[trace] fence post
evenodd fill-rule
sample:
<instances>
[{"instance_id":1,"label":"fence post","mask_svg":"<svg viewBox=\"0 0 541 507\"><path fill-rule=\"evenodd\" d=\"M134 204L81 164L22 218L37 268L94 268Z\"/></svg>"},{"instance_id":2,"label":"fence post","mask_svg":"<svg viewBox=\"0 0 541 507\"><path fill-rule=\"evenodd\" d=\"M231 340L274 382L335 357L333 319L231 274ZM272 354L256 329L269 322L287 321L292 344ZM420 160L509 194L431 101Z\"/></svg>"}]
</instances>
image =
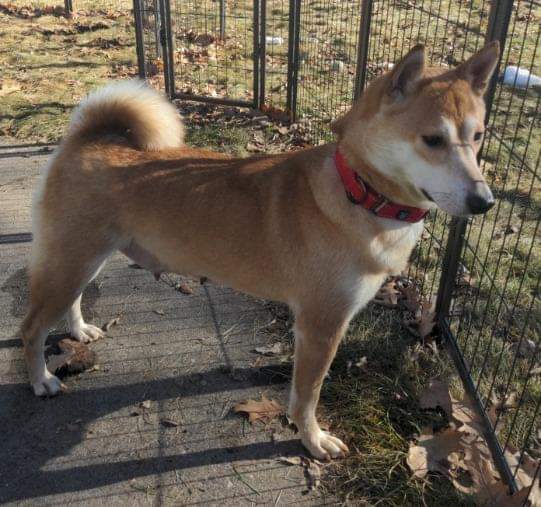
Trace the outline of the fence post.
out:
<instances>
[{"instance_id":1,"label":"fence post","mask_svg":"<svg viewBox=\"0 0 541 507\"><path fill-rule=\"evenodd\" d=\"M257 107L261 109L265 105L266 82L266 16L267 0L261 0L260 7L260 18L259 61L259 80L258 103Z\"/></svg>"},{"instance_id":2,"label":"fence post","mask_svg":"<svg viewBox=\"0 0 541 507\"><path fill-rule=\"evenodd\" d=\"M369 40L372 8L373 0L363 0L361 8L361 16L359 29L357 53L357 58L356 75L353 99L356 100L361 94L364 88L366 80L368 57Z\"/></svg>"},{"instance_id":3,"label":"fence post","mask_svg":"<svg viewBox=\"0 0 541 507\"><path fill-rule=\"evenodd\" d=\"M490 10L486 38L486 43L496 40L500 41L500 55L499 60L485 95L486 108L485 123L487 123L492 109L493 101L498 80L499 70L503 55L504 48L513 7L513 0L493 0Z\"/></svg>"},{"instance_id":4,"label":"fence post","mask_svg":"<svg viewBox=\"0 0 541 507\"><path fill-rule=\"evenodd\" d=\"M161 20L160 33L160 39L163 55L165 85L166 93L170 98L174 98L175 93L174 72L174 50L171 32L170 0L159 0L159 19Z\"/></svg>"},{"instance_id":5,"label":"fence post","mask_svg":"<svg viewBox=\"0 0 541 507\"><path fill-rule=\"evenodd\" d=\"M445 318L448 314L454 289L464 242L464 236L468 221L464 218L455 218L452 222L443 262L437 300L436 309L439 318ZM493 0L490 7L488 28L485 39L487 43L494 40L499 40L501 48L500 59L485 95L486 109L485 123L487 123L491 112L494 95L498 79L499 69L506 39L508 28L513 6L513 0ZM477 160L479 161L481 155L481 150Z\"/></svg>"},{"instance_id":6,"label":"fence post","mask_svg":"<svg viewBox=\"0 0 541 507\"><path fill-rule=\"evenodd\" d=\"M146 69L144 48L143 29L143 14L141 6L141 0L133 0L134 19L135 27L136 51L137 55L138 69L138 74L141 79L146 79Z\"/></svg>"},{"instance_id":7,"label":"fence post","mask_svg":"<svg viewBox=\"0 0 541 507\"><path fill-rule=\"evenodd\" d=\"M292 122L296 120L297 112L298 73L300 62L300 54L299 50L300 44L300 26L301 4L301 0L290 0L289 5L289 29L288 52L287 87L286 109Z\"/></svg>"},{"instance_id":8,"label":"fence post","mask_svg":"<svg viewBox=\"0 0 541 507\"><path fill-rule=\"evenodd\" d=\"M221 40L225 40L226 30L226 11L225 0L220 0L219 6L220 28L220 38Z\"/></svg>"},{"instance_id":9,"label":"fence post","mask_svg":"<svg viewBox=\"0 0 541 507\"><path fill-rule=\"evenodd\" d=\"M512 472L486 413L483 403L468 371L459 346L447 320L456 282L460 261L465 244L465 235L468 223L467 218L453 218L445 251L438 291L436 306L437 320L443 335L448 342L454 359L459 371L466 391L471 397L483 421L485 429L485 436L493 457L498 472L509 488L511 495L517 491L517 486ZM494 40L499 40L501 49L500 59L485 95L486 109L485 124L487 124L491 113L503 52L513 6L513 0L492 0L489 15L489 21L485 40L487 43ZM481 150L478 157L478 163L481 157Z\"/></svg>"},{"instance_id":10,"label":"fence post","mask_svg":"<svg viewBox=\"0 0 541 507\"><path fill-rule=\"evenodd\" d=\"M71 16L73 12L73 7L72 0L64 0L65 12L65 13L67 17L71 17Z\"/></svg>"},{"instance_id":11,"label":"fence post","mask_svg":"<svg viewBox=\"0 0 541 507\"><path fill-rule=\"evenodd\" d=\"M264 46L262 46L260 30L261 32L261 0L253 0L253 9L254 13L253 20L253 72L254 76L253 81L253 107L256 109L263 107L260 99L260 90L261 63L262 51L264 59Z\"/></svg>"}]
</instances>

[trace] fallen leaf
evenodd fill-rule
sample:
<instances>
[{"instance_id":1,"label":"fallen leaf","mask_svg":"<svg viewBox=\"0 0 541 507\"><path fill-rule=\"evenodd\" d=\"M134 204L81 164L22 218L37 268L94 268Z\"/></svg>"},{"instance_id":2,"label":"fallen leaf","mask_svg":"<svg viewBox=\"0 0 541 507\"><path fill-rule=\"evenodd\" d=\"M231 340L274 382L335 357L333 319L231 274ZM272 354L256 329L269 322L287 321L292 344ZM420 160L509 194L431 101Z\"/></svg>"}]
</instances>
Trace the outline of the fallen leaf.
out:
<instances>
[{"instance_id":1,"label":"fallen leaf","mask_svg":"<svg viewBox=\"0 0 541 507\"><path fill-rule=\"evenodd\" d=\"M435 303L435 299L431 298L433 299L422 302L421 307L421 311L418 322L418 329L420 337L424 339L430 335L434 329L436 322Z\"/></svg>"},{"instance_id":2,"label":"fallen leaf","mask_svg":"<svg viewBox=\"0 0 541 507\"><path fill-rule=\"evenodd\" d=\"M282 352L282 344L279 342L275 342L272 346L268 347L264 346L260 347L257 347L253 350L257 353L266 356L271 356L280 355Z\"/></svg>"},{"instance_id":3,"label":"fallen leaf","mask_svg":"<svg viewBox=\"0 0 541 507\"><path fill-rule=\"evenodd\" d=\"M95 365L96 357L95 352L91 351L86 344L73 339L66 338L59 341L57 346L61 353L50 356L47 365L48 369L53 373L57 371L65 368L67 373L79 373L89 369Z\"/></svg>"},{"instance_id":4,"label":"fallen leaf","mask_svg":"<svg viewBox=\"0 0 541 507\"><path fill-rule=\"evenodd\" d=\"M416 478L424 478L429 471L438 472L449 476L448 458L449 454L460 451L461 445L460 440L464 437L462 433L454 429L446 429L435 435L432 432L431 428L425 428L419 438L417 444L411 443L408 454L407 463Z\"/></svg>"},{"instance_id":5,"label":"fallen leaf","mask_svg":"<svg viewBox=\"0 0 541 507\"><path fill-rule=\"evenodd\" d=\"M374 302L383 306L390 307L392 308L397 306L399 297L401 293L396 288L394 278L384 284L378 291L374 299Z\"/></svg>"},{"instance_id":6,"label":"fallen leaf","mask_svg":"<svg viewBox=\"0 0 541 507\"><path fill-rule=\"evenodd\" d=\"M418 289L412 284L403 286L398 284L398 288L402 296L401 303L405 308L407 310L416 313L420 307L421 303L420 295Z\"/></svg>"},{"instance_id":7,"label":"fallen leaf","mask_svg":"<svg viewBox=\"0 0 541 507\"><path fill-rule=\"evenodd\" d=\"M155 312L153 313L160 315L160 316L164 316L165 314L166 313L162 310L156 309L152 311Z\"/></svg>"},{"instance_id":8,"label":"fallen leaf","mask_svg":"<svg viewBox=\"0 0 541 507\"><path fill-rule=\"evenodd\" d=\"M118 316L110 320L102 327L103 331L107 332L109 331L111 327L118 325L118 324L120 321L120 316Z\"/></svg>"},{"instance_id":9,"label":"fallen leaf","mask_svg":"<svg viewBox=\"0 0 541 507\"><path fill-rule=\"evenodd\" d=\"M248 414L249 422L253 424L257 421L261 421L267 425L272 420L284 414L285 412L284 408L276 401L267 399L264 393L260 401L249 399L247 401L236 404L233 408L235 413L242 412Z\"/></svg>"},{"instance_id":10,"label":"fallen leaf","mask_svg":"<svg viewBox=\"0 0 541 507\"><path fill-rule=\"evenodd\" d=\"M191 287L185 282L182 282L182 281L175 284L175 290L176 290L184 294L189 295L193 294L193 291Z\"/></svg>"},{"instance_id":11,"label":"fallen leaf","mask_svg":"<svg viewBox=\"0 0 541 507\"><path fill-rule=\"evenodd\" d=\"M179 425L180 424L176 421L172 419L161 419L160 422L164 427L178 427Z\"/></svg>"},{"instance_id":12,"label":"fallen leaf","mask_svg":"<svg viewBox=\"0 0 541 507\"><path fill-rule=\"evenodd\" d=\"M505 234L508 235L516 233L518 233L520 229L517 225L508 225L505 231Z\"/></svg>"},{"instance_id":13,"label":"fallen leaf","mask_svg":"<svg viewBox=\"0 0 541 507\"><path fill-rule=\"evenodd\" d=\"M58 370L67 365L69 361L73 355L73 352L66 352L68 353L57 354L50 356L47 362L47 368L51 373L55 373Z\"/></svg>"},{"instance_id":14,"label":"fallen leaf","mask_svg":"<svg viewBox=\"0 0 541 507\"><path fill-rule=\"evenodd\" d=\"M421 408L427 409L431 409L439 407L444 410L445 414L450 418L452 415L452 404L451 397L449 393L449 387L448 383L437 380L432 380L429 385L423 392L420 397L419 404Z\"/></svg>"},{"instance_id":15,"label":"fallen leaf","mask_svg":"<svg viewBox=\"0 0 541 507\"><path fill-rule=\"evenodd\" d=\"M302 463L301 458L297 456L294 457L281 457L276 460L280 462L289 465L301 465Z\"/></svg>"},{"instance_id":16,"label":"fallen leaf","mask_svg":"<svg viewBox=\"0 0 541 507\"><path fill-rule=\"evenodd\" d=\"M321 480L321 469L320 465L313 460L310 460L305 466L305 471L307 479L308 485L308 490L312 491L318 488L320 484Z\"/></svg>"},{"instance_id":17,"label":"fallen leaf","mask_svg":"<svg viewBox=\"0 0 541 507\"><path fill-rule=\"evenodd\" d=\"M511 345L512 350L520 357L524 357L528 358L532 356L537 353L538 349L538 345L533 340L529 339L522 339L522 340Z\"/></svg>"}]
</instances>

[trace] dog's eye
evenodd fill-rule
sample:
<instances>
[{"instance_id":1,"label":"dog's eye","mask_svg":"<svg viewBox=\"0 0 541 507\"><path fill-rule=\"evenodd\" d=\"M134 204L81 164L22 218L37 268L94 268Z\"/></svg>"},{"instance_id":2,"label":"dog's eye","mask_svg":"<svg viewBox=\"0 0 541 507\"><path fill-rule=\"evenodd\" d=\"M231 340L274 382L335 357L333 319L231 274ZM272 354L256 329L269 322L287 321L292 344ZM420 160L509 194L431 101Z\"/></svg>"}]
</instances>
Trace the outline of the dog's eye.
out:
<instances>
[{"instance_id":1,"label":"dog's eye","mask_svg":"<svg viewBox=\"0 0 541 507\"><path fill-rule=\"evenodd\" d=\"M474 140L476 141L480 141L482 139L483 133L484 132L476 132L474 135Z\"/></svg>"},{"instance_id":2,"label":"dog's eye","mask_svg":"<svg viewBox=\"0 0 541 507\"><path fill-rule=\"evenodd\" d=\"M444 139L442 136L434 135L432 136L422 136L424 143L428 146L432 148L436 148L441 147L445 144Z\"/></svg>"}]
</instances>

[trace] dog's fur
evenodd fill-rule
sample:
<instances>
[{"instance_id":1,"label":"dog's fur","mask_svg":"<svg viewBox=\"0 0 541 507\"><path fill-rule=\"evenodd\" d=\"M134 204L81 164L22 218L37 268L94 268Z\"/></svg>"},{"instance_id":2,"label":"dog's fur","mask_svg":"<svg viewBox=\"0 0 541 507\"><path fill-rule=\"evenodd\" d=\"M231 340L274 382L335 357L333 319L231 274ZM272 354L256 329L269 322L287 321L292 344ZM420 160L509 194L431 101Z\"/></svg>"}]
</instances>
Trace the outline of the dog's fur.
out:
<instances>
[{"instance_id":1,"label":"dog's fur","mask_svg":"<svg viewBox=\"0 0 541 507\"><path fill-rule=\"evenodd\" d=\"M315 414L322 382L352 316L372 298L387 275L403 270L424 225L380 218L348 200L332 159L337 145L350 165L381 194L402 204L431 208L438 206L454 214L468 215L471 194L488 201L492 198L475 160L481 142L474 140L474 132L482 132L485 111L482 96L498 58L498 46L492 43L456 70L425 69L423 48L415 47L390 73L374 81L351 111L332 125L339 142L293 153L237 159L183 145L181 120L171 104L138 82L115 83L88 97L78 108L66 136L53 157L34 199L33 227L34 239L30 269L30 307L21 329L31 384L36 395L54 395L64 386L45 368L44 345L48 330L66 311L72 336L88 342L101 336L103 331L84 322L80 309L81 293L111 253L118 249L148 269L203 276L257 296L289 303L295 315L295 364L289 414L297 425L303 444L319 459L342 456L348 449L341 441L319 428ZM439 147L428 147L422 136L442 136L445 142Z\"/></svg>"}]
</instances>

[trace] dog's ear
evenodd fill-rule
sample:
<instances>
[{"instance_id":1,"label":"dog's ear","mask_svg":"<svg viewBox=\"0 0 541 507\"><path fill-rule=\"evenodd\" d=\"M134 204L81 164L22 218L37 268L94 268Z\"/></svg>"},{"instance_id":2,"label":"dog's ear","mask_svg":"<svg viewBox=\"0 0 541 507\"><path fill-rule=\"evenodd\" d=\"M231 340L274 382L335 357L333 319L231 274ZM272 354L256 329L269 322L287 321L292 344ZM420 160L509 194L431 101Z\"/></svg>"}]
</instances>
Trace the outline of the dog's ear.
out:
<instances>
[{"instance_id":1,"label":"dog's ear","mask_svg":"<svg viewBox=\"0 0 541 507\"><path fill-rule=\"evenodd\" d=\"M487 45L456 69L458 76L469 81L472 88L478 95L484 94L493 73L497 65L499 59L500 49L498 41L493 41Z\"/></svg>"},{"instance_id":2,"label":"dog's ear","mask_svg":"<svg viewBox=\"0 0 541 507\"><path fill-rule=\"evenodd\" d=\"M425 50L423 45L416 45L395 65L390 75L390 82L388 94L394 98L401 98L406 96L412 92L418 82L422 77L425 65Z\"/></svg>"}]
</instances>

